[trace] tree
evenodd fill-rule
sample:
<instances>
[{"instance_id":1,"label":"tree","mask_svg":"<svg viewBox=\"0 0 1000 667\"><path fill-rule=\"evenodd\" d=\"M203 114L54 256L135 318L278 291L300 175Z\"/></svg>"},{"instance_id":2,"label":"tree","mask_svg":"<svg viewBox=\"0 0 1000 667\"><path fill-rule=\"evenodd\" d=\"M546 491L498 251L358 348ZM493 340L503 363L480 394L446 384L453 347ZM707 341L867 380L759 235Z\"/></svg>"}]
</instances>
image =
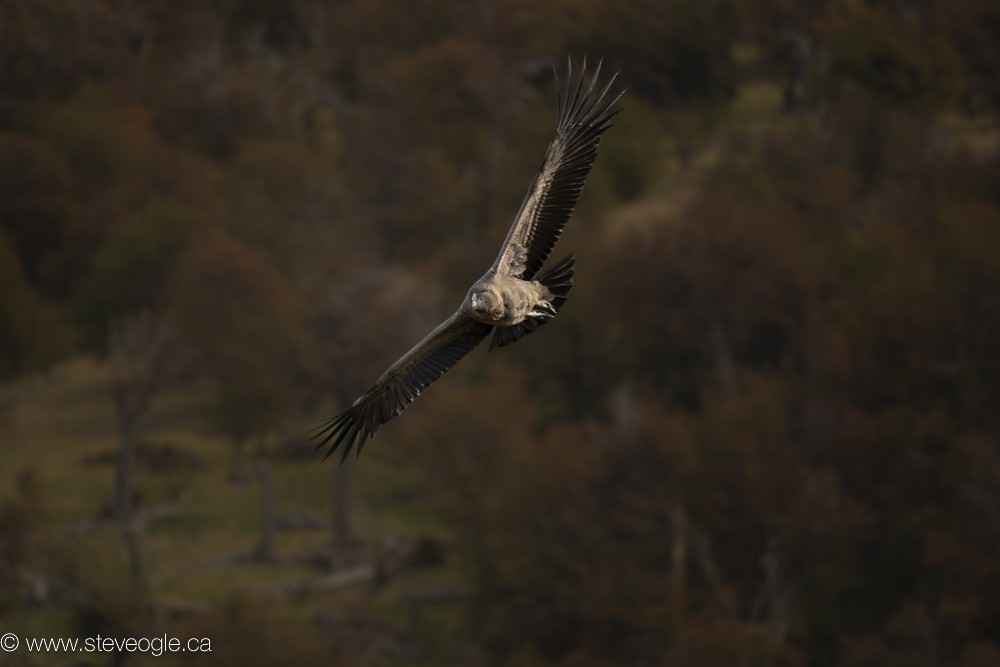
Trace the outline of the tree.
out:
<instances>
[{"instance_id":1,"label":"tree","mask_svg":"<svg viewBox=\"0 0 1000 667\"><path fill-rule=\"evenodd\" d=\"M133 595L141 607L148 600L134 509L135 486L134 465L141 421L150 409L153 399L172 377L168 352L169 330L162 307L166 275L184 245L187 235L196 223L186 211L170 204L149 207L121 226L99 251L87 280L78 295L76 304L77 316L85 333L88 346L107 357L112 367L111 395L118 415L119 443L111 505L112 513L119 525L129 558L129 570Z\"/></svg>"},{"instance_id":2,"label":"tree","mask_svg":"<svg viewBox=\"0 0 1000 667\"><path fill-rule=\"evenodd\" d=\"M827 80L837 94L850 85L859 86L891 105L919 109L942 108L952 100L956 92L958 62L945 33L940 30L935 9L930 5L902 12L883 6L860 3L847 3L836 12L832 12L825 22L823 38L830 62Z\"/></svg>"},{"instance_id":3,"label":"tree","mask_svg":"<svg viewBox=\"0 0 1000 667\"><path fill-rule=\"evenodd\" d=\"M141 606L147 599L147 584L143 570L134 505L135 490L134 477L134 463L136 455L140 422L147 412L156 393L162 389L170 371L166 368L169 338L167 325L150 312L146 311L114 320L109 333L108 354L112 370L111 393L118 415L121 440L116 461L112 512L118 522L127 549L133 596Z\"/></svg>"},{"instance_id":4,"label":"tree","mask_svg":"<svg viewBox=\"0 0 1000 667\"><path fill-rule=\"evenodd\" d=\"M69 347L70 330L64 314L51 304L45 302L31 287L23 274L17 255L0 230L0 378L8 378L29 370L44 366Z\"/></svg>"},{"instance_id":5,"label":"tree","mask_svg":"<svg viewBox=\"0 0 1000 667\"><path fill-rule=\"evenodd\" d=\"M206 411L212 425L229 438L233 451L230 480L243 480L242 454L245 441L255 440L255 471L261 496L262 518L261 540L255 555L265 560L272 557L273 498L267 461L266 439L302 401L297 391L301 386L306 341L302 305L297 291L266 257L218 230L203 236L185 255L172 279L170 290L171 312L180 336L193 355L191 362L196 374L212 383L214 392Z\"/></svg>"},{"instance_id":6,"label":"tree","mask_svg":"<svg viewBox=\"0 0 1000 667\"><path fill-rule=\"evenodd\" d=\"M172 267L184 248L190 235L198 227L198 219L187 210L171 202L155 202L123 223L116 229L97 253L90 271L80 287L75 300L75 313L87 347L101 352L106 350L109 329L116 320L144 310L156 309L162 304L163 291Z\"/></svg>"},{"instance_id":7,"label":"tree","mask_svg":"<svg viewBox=\"0 0 1000 667\"><path fill-rule=\"evenodd\" d=\"M26 278L35 287L50 287L46 274L50 271L50 255L62 239L67 218L74 176L63 156L48 142L27 135L0 132L0 228L0 232L5 235L20 261Z\"/></svg>"},{"instance_id":8,"label":"tree","mask_svg":"<svg viewBox=\"0 0 1000 667\"><path fill-rule=\"evenodd\" d=\"M948 29L953 47L962 63L962 68L966 74L963 78L963 103L967 110L974 113L985 107L995 112L1000 106L1000 86L993 74L1000 65L1000 12L995 3L981 0L961 0L949 3L941 9Z\"/></svg>"}]
</instances>

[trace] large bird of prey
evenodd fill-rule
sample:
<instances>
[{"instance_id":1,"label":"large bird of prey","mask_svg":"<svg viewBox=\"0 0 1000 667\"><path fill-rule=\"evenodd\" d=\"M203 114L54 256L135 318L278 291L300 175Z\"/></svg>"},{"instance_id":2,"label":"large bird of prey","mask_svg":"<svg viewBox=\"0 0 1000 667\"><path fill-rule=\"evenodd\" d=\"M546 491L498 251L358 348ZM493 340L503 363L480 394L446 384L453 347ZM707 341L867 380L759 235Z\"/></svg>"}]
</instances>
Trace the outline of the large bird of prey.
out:
<instances>
[{"instance_id":1,"label":"large bird of prey","mask_svg":"<svg viewBox=\"0 0 1000 667\"><path fill-rule=\"evenodd\" d=\"M616 75L603 85L599 85L600 63L587 84L585 59L579 76L574 83L570 61L566 88L557 95L557 123L555 137L492 266L469 290L459 309L393 364L348 409L321 424L312 438L318 441L317 449L330 444L327 457L343 444L343 461L355 445L359 454L364 443L382 425L402 412L423 390L451 368L493 331L490 350L519 340L552 319L566 301L573 284L574 258L571 254L541 275L537 275L556 243L577 202L585 180L595 160L600 139L618 112L612 108L621 97L621 92L605 101Z\"/></svg>"}]
</instances>

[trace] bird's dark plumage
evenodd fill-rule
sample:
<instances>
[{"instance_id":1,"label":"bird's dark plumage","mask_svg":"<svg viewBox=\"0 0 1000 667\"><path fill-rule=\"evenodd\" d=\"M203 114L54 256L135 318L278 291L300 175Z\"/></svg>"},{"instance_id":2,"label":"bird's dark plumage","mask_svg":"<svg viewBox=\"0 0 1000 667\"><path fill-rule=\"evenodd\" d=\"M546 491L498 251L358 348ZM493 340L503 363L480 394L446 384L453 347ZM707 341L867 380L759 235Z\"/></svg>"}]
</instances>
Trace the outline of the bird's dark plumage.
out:
<instances>
[{"instance_id":1,"label":"bird's dark plumage","mask_svg":"<svg viewBox=\"0 0 1000 667\"><path fill-rule=\"evenodd\" d=\"M359 454L364 442L385 422L397 415L427 387L452 367L484 338L493 327L457 313L442 323L394 364L348 409L324 423L313 437L319 439L318 448L330 444L329 455L345 442L344 459L356 442Z\"/></svg>"},{"instance_id":2,"label":"bird's dark plumage","mask_svg":"<svg viewBox=\"0 0 1000 667\"><path fill-rule=\"evenodd\" d=\"M619 112L612 108L621 96L621 92L608 103L602 103L618 74L613 76L601 90L596 89L601 68L600 62L586 89L584 76L587 63L584 59L583 71L574 86L572 78L572 61L568 65L568 86L558 98L556 136L548 148L545 158L505 240L499 256L494 264L494 269L530 281L541 268L561 234L579 198L585 180L595 160L601 135L610 127L611 120Z\"/></svg>"},{"instance_id":3,"label":"bird's dark plumage","mask_svg":"<svg viewBox=\"0 0 1000 667\"><path fill-rule=\"evenodd\" d=\"M599 87L600 63L588 83L585 59L579 76L574 83L570 61L567 88L558 95L556 135L492 267L473 287L458 310L389 368L350 408L321 424L312 437L318 441L317 447L329 446L326 457L343 445L343 459L356 447L359 454L364 442L383 424L397 415L425 389L494 331L490 350L520 340L554 317L566 301L573 284L574 259L571 255L536 279L536 275L553 249L577 202L585 180L595 160L600 138L618 112L612 108L622 95L604 101L616 77Z\"/></svg>"}]
</instances>

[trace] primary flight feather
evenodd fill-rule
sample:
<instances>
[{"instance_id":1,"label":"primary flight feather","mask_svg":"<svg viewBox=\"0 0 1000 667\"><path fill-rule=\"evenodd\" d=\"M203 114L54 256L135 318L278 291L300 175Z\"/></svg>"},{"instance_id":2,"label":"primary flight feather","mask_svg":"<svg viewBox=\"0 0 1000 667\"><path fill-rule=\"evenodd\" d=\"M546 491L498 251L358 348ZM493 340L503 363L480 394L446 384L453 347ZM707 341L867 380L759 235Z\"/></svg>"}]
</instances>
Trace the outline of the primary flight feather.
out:
<instances>
[{"instance_id":1,"label":"primary flight feather","mask_svg":"<svg viewBox=\"0 0 1000 667\"><path fill-rule=\"evenodd\" d=\"M314 436L320 448L329 445L326 457L343 445L343 461L356 445L358 452L380 426L402 412L423 390L451 368L493 331L490 349L507 345L530 333L554 317L565 302L573 284L574 260L572 254L536 278L570 217L594 161L602 134L610 127L621 92L605 101L617 75L612 76L606 84L599 85L600 63L587 83L586 60L574 84L571 61L568 68L567 87L558 95L556 135L508 233L497 258L486 274L473 284L459 309L392 365L379 379L346 410L321 424Z\"/></svg>"}]
</instances>

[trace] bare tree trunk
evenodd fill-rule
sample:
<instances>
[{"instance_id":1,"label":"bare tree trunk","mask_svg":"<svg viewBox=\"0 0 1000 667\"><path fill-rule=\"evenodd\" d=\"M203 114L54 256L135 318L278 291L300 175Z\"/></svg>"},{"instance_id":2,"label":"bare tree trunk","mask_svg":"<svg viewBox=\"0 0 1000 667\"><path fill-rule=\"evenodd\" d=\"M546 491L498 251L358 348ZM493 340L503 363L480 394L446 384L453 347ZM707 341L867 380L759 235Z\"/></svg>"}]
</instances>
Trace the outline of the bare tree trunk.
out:
<instances>
[{"instance_id":1,"label":"bare tree trunk","mask_svg":"<svg viewBox=\"0 0 1000 667\"><path fill-rule=\"evenodd\" d=\"M728 619L736 619L740 617L738 604L731 592L726 588L725 582L713 555L708 537L703 532L699 531L692 534L695 549L696 561L714 595L718 610L722 617Z\"/></svg>"},{"instance_id":2,"label":"bare tree trunk","mask_svg":"<svg viewBox=\"0 0 1000 667\"><path fill-rule=\"evenodd\" d=\"M112 510L118 523L128 557L128 571L135 600L143 606L147 598L138 532L134 518L134 463L138 439L138 425L148 410L155 394L162 386L161 367L168 337L163 323L146 311L113 323L109 333L109 356L112 368L111 394L119 417L120 441L117 457L112 503Z\"/></svg>"},{"instance_id":3,"label":"bare tree trunk","mask_svg":"<svg viewBox=\"0 0 1000 667\"><path fill-rule=\"evenodd\" d=\"M121 420L121 441L117 456L113 505L113 512L121 533L127 556L129 577L131 584L133 599L139 602L145 601L147 592L145 582L138 531L135 519L134 504L134 463L136 443L136 425L123 416Z\"/></svg>"},{"instance_id":4,"label":"bare tree trunk","mask_svg":"<svg viewBox=\"0 0 1000 667\"><path fill-rule=\"evenodd\" d=\"M686 564L688 556L688 529L686 512L683 500L677 500L671 509L670 516L672 534L671 563L672 597L671 601L672 619L673 623L678 624L683 620L684 610L686 579Z\"/></svg>"},{"instance_id":5,"label":"bare tree trunk","mask_svg":"<svg viewBox=\"0 0 1000 667\"><path fill-rule=\"evenodd\" d=\"M274 506L274 496L269 467L266 457L263 437L258 437L255 455L255 472L260 500L260 539L254 553L255 560L268 561L273 560Z\"/></svg>"},{"instance_id":6,"label":"bare tree trunk","mask_svg":"<svg viewBox=\"0 0 1000 667\"><path fill-rule=\"evenodd\" d=\"M139 529L135 520L134 513L126 518L119 520L119 525L126 551L128 562L128 568L133 598L140 606L144 606L149 599L141 551Z\"/></svg>"},{"instance_id":7,"label":"bare tree trunk","mask_svg":"<svg viewBox=\"0 0 1000 667\"><path fill-rule=\"evenodd\" d=\"M808 34L797 31L788 31L782 35L787 69L782 86L783 111L788 112L799 111L804 105L809 103L811 97L810 80L816 65L816 52L812 40Z\"/></svg>"},{"instance_id":8,"label":"bare tree trunk","mask_svg":"<svg viewBox=\"0 0 1000 667\"><path fill-rule=\"evenodd\" d=\"M136 442L136 425L130 415L120 414L120 442L116 457L116 464L112 508L113 514L118 520L128 519L131 515L133 500L133 477Z\"/></svg>"},{"instance_id":9,"label":"bare tree trunk","mask_svg":"<svg viewBox=\"0 0 1000 667\"><path fill-rule=\"evenodd\" d=\"M771 531L764 552L761 557L760 562L764 575L764 580L759 599L757 615L767 628L767 640L764 665L772 665L786 640L789 626L789 614L788 610L792 596L791 588L785 580L782 571L778 537Z\"/></svg>"}]
</instances>

